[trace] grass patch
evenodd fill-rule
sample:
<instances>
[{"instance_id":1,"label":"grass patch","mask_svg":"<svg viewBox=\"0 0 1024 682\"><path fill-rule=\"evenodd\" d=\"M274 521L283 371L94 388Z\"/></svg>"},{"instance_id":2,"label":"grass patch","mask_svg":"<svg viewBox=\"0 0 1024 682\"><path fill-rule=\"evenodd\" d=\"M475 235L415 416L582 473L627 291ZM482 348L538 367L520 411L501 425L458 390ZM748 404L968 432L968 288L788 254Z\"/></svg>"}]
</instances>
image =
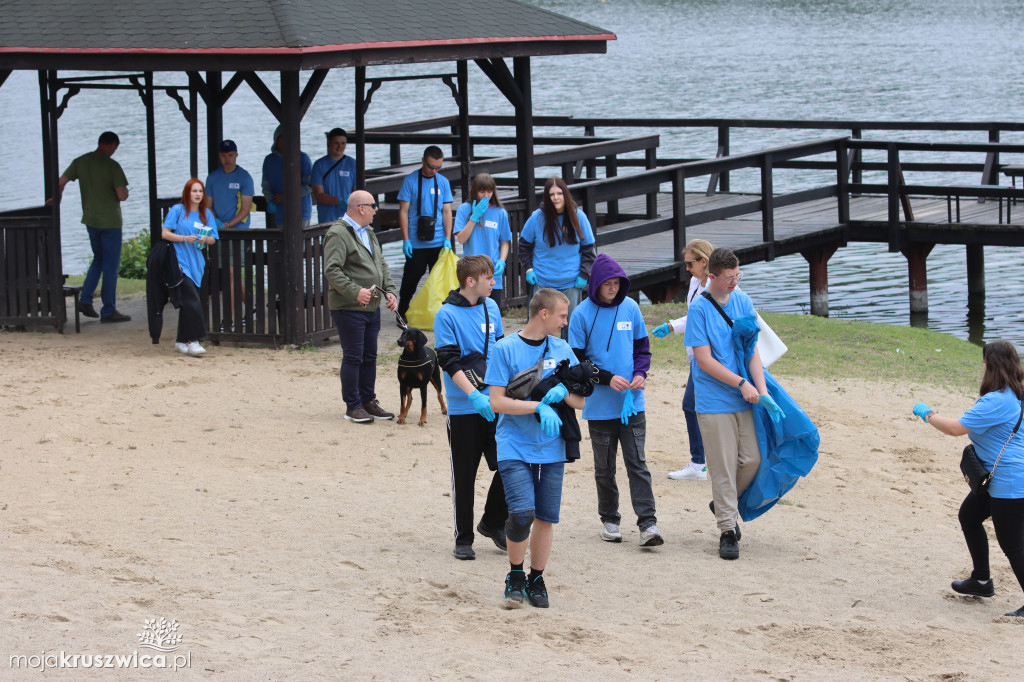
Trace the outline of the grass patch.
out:
<instances>
[{"instance_id":1,"label":"grass patch","mask_svg":"<svg viewBox=\"0 0 1024 682\"><path fill-rule=\"evenodd\" d=\"M118 296L124 296L134 294L145 294L146 290L146 279L140 279L118 278L117 287ZM66 281L66 285L83 286L85 275L69 275ZM98 298L102 285L102 276L96 289L95 298Z\"/></svg>"},{"instance_id":2,"label":"grass patch","mask_svg":"<svg viewBox=\"0 0 1024 682\"><path fill-rule=\"evenodd\" d=\"M840 378L925 383L953 390L977 391L982 371L981 350L978 346L945 334L920 328L823 318L807 315L767 313L762 315L790 349L773 367L774 374L826 379ZM650 338L654 364L675 367L687 365L685 349L677 336L671 335L665 339ZM643 306L645 320L652 326L683 315L685 308L679 304Z\"/></svg>"}]
</instances>

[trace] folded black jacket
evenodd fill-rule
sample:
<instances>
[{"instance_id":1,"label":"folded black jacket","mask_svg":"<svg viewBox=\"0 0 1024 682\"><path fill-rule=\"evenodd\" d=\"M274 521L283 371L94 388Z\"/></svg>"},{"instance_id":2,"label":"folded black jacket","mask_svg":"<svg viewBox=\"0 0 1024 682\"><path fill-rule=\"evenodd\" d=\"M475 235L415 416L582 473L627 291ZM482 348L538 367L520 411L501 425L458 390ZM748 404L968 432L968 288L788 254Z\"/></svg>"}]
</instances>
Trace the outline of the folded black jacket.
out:
<instances>
[{"instance_id":1,"label":"folded black jacket","mask_svg":"<svg viewBox=\"0 0 1024 682\"><path fill-rule=\"evenodd\" d=\"M153 344L158 344L162 332L163 320L163 309L168 301L178 310L181 306L180 285L184 276L179 265L174 245L165 240L159 240L151 249L147 262L147 280L146 284L148 321L150 334Z\"/></svg>"},{"instance_id":2,"label":"folded black jacket","mask_svg":"<svg viewBox=\"0 0 1024 682\"><path fill-rule=\"evenodd\" d=\"M568 391L585 397L592 394L598 378L598 369L587 359L570 368L568 359L562 359L552 374L537 385L531 393L530 400L540 401L550 389L560 384L565 386ZM566 462L572 462L580 458L579 444L582 438L582 434L575 411L563 401L551 405L562 422L560 435L565 442ZM535 415L538 420L540 415Z\"/></svg>"}]
</instances>

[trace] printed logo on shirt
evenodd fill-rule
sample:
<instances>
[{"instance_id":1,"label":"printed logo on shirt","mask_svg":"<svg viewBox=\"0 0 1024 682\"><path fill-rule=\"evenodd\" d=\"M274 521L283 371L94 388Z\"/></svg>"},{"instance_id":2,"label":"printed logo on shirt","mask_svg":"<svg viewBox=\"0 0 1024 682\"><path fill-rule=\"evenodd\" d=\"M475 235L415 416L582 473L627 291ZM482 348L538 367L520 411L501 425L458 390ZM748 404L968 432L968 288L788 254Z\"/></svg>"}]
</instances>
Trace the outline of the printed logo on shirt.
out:
<instances>
[{"instance_id":1,"label":"printed logo on shirt","mask_svg":"<svg viewBox=\"0 0 1024 682\"><path fill-rule=\"evenodd\" d=\"M556 366L556 360L552 358L544 358L543 369L554 369Z\"/></svg>"},{"instance_id":2,"label":"printed logo on shirt","mask_svg":"<svg viewBox=\"0 0 1024 682\"><path fill-rule=\"evenodd\" d=\"M489 329L485 329L485 323L480 323L481 332L486 333L495 333L495 325L493 322L489 324Z\"/></svg>"},{"instance_id":3,"label":"printed logo on shirt","mask_svg":"<svg viewBox=\"0 0 1024 682\"><path fill-rule=\"evenodd\" d=\"M339 170L338 173L340 177L348 177L350 176L350 172L346 170Z\"/></svg>"},{"instance_id":4,"label":"printed logo on shirt","mask_svg":"<svg viewBox=\"0 0 1024 682\"><path fill-rule=\"evenodd\" d=\"M632 321L619 321L617 324L617 331L632 331Z\"/></svg>"},{"instance_id":5,"label":"printed logo on shirt","mask_svg":"<svg viewBox=\"0 0 1024 682\"><path fill-rule=\"evenodd\" d=\"M234 182L236 183L229 183L228 188L231 189L240 189L240 183Z\"/></svg>"},{"instance_id":6,"label":"printed logo on shirt","mask_svg":"<svg viewBox=\"0 0 1024 682\"><path fill-rule=\"evenodd\" d=\"M198 230L201 230L206 227L202 222L194 222L194 223L193 227Z\"/></svg>"},{"instance_id":7,"label":"printed logo on shirt","mask_svg":"<svg viewBox=\"0 0 1024 682\"><path fill-rule=\"evenodd\" d=\"M492 220L485 220L483 224L485 228L489 228L496 229L498 228L498 224L496 221Z\"/></svg>"}]
</instances>

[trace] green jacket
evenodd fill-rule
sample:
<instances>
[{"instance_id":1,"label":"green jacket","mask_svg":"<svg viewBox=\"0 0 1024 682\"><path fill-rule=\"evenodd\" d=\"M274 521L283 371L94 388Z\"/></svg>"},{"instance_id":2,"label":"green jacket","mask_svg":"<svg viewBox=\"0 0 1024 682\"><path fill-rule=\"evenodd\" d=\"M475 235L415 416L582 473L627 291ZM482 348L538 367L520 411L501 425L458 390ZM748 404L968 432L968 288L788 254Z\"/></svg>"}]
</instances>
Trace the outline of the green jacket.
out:
<instances>
[{"instance_id":1,"label":"green jacket","mask_svg":"<svg viewBox=\"0 0 1024 682\"><path fill-rule=\"evenodd\" d=\"M370 312L377 310L382 302L384 295L376 295L365 308L357 302L357 296L360 289L375 285L386 292L394 294L396 289L388 267L383 258L381 247L372 228L368 229L371 251L366 249L350 224L343 218L334 222L326 234L323 242L324 264L324 274L330 285L328 301L330 310L352 310Z\"/></svg>"}]
</instances>

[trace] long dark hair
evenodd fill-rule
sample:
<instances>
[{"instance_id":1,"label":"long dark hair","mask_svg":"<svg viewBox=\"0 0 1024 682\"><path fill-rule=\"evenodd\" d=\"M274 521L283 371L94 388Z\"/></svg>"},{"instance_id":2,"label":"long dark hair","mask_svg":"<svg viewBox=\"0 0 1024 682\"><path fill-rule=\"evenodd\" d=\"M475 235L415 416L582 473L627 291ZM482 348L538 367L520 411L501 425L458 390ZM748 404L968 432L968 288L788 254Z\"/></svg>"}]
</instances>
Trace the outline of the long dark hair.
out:
<instances>
[{"instance_id":1,"label":"long dark hair","mask_svg":"<svg viewBox=\"0 0 1024 682\"><path fill-rule=\"evenodd\" d=\"M1019 399L1024 399L1024 370L1022 370L1020 358L1014 345L1008 341L1000 339L986 344L983 349L983 358L985 362L985 369L980 388L980 395L1009 388Z\"/></svg>"},{"instance_id":2,"label":"long dark hair","mask_svg":"<svg viewBox=\"0 0 1024 682\"><path fill-rule=\"evenodd\" d=\"M564 180L558 177L551 177L545 182L542 203L542 209L544 216L544 239L551 248L564 241L570 244L577 244L582 238L582 231L576 211L577 207ZM549 190L555 186L559 187L563 191L564 203L563 224L559 227L558 214L549 196Z\"/></svg>"}]
</instances>

